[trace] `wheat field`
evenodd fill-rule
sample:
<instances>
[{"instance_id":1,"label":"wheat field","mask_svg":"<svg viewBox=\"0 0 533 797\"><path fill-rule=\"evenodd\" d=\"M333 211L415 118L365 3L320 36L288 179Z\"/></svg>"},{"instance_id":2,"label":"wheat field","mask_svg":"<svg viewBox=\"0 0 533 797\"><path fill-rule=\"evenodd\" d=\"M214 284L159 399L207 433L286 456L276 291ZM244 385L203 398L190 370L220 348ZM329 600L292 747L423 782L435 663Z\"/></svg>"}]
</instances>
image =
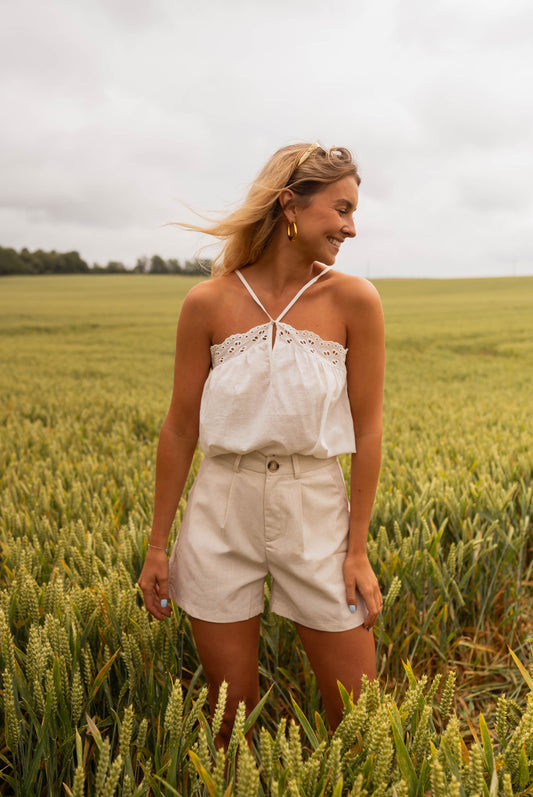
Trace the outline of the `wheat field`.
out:
<instances>
[{"instance_id":1,"label":"wheat field","mask_svg":"<svg viewBox=\"0 0 533 797\"><path fill-rule=\"evenodd\" d=\"M180 305L194 278L165 276L79 275L1 278L0 287L0 540L2 563L0 582L0 793L8 795L253 795L410 795L460 796L533 794L533 547L530 528L533 504L533 278L378 281L387 327L387 368L383 468L371 525L369 551L385 596L385 609L376 633L379 680L366 686L356 706L345 693L345 718L334 735L326 728L315 681L291 624L268 613L268 589L260 646L262 703L249 719L239 716L227 753L217 752L213 744L220 713L209 717L201 670L186 617L176 608L168 623L155 622L143 609L136 582L143 560L151 513L157 436L170 399L175 328ZM202 456L198 451L170 538L176 535L190 485ZM253 724L251 751L242 736Z\"/></svg>"}]
</instances>

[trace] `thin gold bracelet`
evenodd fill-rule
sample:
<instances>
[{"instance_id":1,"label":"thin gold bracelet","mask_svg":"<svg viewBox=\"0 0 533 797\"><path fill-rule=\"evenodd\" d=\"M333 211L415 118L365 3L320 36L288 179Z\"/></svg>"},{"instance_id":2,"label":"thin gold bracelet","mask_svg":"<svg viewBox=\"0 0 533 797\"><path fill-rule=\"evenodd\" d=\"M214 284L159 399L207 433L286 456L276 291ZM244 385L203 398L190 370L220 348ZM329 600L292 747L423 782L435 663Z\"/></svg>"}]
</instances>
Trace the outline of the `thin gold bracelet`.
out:
<instances>
[{"instance_id":1,"label":"thin gold bracelet","mask_svg":"<svg viewBox=\"0 0 533 797\"><path fill-rule=\"evenodd\" d=\"M166 553L167 553L167 548L165 548L158 546L152 545L151 543L147 543L149 549L150 548L163 551Z\"/></svg>"}]
</instances>

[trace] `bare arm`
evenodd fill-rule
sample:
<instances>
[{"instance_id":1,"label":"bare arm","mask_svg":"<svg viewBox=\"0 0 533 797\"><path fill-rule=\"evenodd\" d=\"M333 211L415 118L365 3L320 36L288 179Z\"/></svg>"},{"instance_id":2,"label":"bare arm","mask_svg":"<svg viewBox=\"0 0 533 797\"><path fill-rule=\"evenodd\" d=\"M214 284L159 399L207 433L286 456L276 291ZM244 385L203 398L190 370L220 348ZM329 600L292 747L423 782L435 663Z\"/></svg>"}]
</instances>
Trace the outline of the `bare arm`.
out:
<instances>
[{"instance_id":1,"label":"bare arm","mask_svg":"<svg viewBox=\"0 0 533 797\"><path fill-rule=\"evenodd\" d=\"M382 606L382 598L377 580L368 560L366 545L369 525L381 463L382 414L385 358L384 349L384 327L381 303L376 290L370 283L359 281L354 298L353 309L349 316L347 368L348 390L354 426L357 453L352 456L351 469L350 525L348 549L344 569L348 605L356 605L356 588L365 600L369 613L364 623L365 628L373 627Z\"/></svg>"},{"instance_id":2,"label":"bare arm","mask_svg":"<svg viewBox=\"0 0 533 797\"><path fill-rule=\"evenodd\" d=\"M203 388L210 366L210 334L208 326L209 314L206 310L203 286L198 286L187 295L181 311L177 329L173 392L170 407L161 429L157 453L154 510L150 544L157 547L148 549L143 569L139 578L139 584L143 592L147 609L159 619L170 615L170 607L160 603L168 600L168 559L165 551L170 530L187 477L198 438L200 405Z\"/></svg>"}]
</instances>

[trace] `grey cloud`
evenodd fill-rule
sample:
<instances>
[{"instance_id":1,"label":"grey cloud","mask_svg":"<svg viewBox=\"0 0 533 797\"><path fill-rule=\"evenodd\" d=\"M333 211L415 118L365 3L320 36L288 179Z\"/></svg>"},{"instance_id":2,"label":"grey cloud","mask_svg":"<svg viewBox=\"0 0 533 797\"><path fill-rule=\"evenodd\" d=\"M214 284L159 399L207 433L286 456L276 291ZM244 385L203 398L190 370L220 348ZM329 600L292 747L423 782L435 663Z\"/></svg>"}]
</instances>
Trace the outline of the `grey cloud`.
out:
<instances>
[{"instance_id":1,"label":"grey cloud","mask_svg":"<svg viewBox=\"0 0 533 797\"><path fill-rule=\"evenodd\" d=\"M525 92L533 74L524 43L532 19L528 4L520 0L462 3L450 0L370 3L341 0L331 13L317 0L263 3L169 0L52 0L46 3L20 0L7 6L0 41L0 100L5 116L0 132L0 241L3 245L77 249L90 260L123 259L132 265L139 254L189 257L202 243L192 235L161 226L188 213L180 201L206 212L239 200L271 152L290 141L320 139L325 145L344 144L353 148L363 175L357 239L338 260L341 267L373 274L414 275L481 273L482 268L506 269L505 249L523 264L531 251L526 233L531 213L532 162L529 154L533 115Z\"/></svg>"},{"instance_id":2,"label":"grey cloud","mask_svg":"<svg viewBox=\"0 0 533 797\"><path fill-rule=\"evenodd\" d=\"M533 207L533 185L530 178L533 173L533 154L525 149L492 151L488 156L481 154L460 164L456 181L460 204L475 209L484 214L496 211L516 215L532 213Z\"/></svg>"},{"instance_id":3,"label":"grey cloud","mask_svg":"<svg viewBox=\"0 0 533 797\"><path fill-rule=\"evenodd\" d=\"M455 76L439 76L421 89L417 102L422 124L434 140L444 147L464 149L500 147L504 143L522 143L530 141L533 130L533 110L526 96L526 89L514 88L510 82L497 84L488 77L483 80L475 79L463 80L460 74Z\"/></svg>"}]
</instances>

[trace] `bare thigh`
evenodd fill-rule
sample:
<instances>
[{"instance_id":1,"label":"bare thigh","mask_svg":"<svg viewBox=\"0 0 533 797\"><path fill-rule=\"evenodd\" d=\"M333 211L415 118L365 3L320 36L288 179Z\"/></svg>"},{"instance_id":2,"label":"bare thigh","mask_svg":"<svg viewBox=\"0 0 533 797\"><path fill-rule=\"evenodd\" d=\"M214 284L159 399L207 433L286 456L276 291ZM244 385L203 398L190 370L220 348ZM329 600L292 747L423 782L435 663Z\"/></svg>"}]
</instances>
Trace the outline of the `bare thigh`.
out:
<instances>
[{"instance_id":1,"label":"bare thigh","mask_svg":"<svg viewBox=\"0 0 533 797\"><path fill-rule=\"evenodd\" d=\"M296 623L296 627L303 645L316 676L329 724L335 729L342 719L343 705L338 690L337 681L341 682L348 692L352 693L355 702L360 696L362 675L367 675L370 680L374 679L376 672L374 635L362 626L347 631L337 632L318 631Z\"/></svg>"},{"instance_id":2,"label":"bare thigh","mask_svg":"<svg viewBox=\"0 0 533 797\"><path fill-rule=\"evenodd\" d=\"M215 742L217 746L226 746L230 736L236 711L240 701L244 701L248 714L259 701L258 652L260 621L260 615L244 621L228 623L213 623L191 617L190 619L195 641L209 690L209 703L212 714L217 701L220 684L225 680L228 684L228 699L222 728Z\"/></svg>"}]
</instances>

